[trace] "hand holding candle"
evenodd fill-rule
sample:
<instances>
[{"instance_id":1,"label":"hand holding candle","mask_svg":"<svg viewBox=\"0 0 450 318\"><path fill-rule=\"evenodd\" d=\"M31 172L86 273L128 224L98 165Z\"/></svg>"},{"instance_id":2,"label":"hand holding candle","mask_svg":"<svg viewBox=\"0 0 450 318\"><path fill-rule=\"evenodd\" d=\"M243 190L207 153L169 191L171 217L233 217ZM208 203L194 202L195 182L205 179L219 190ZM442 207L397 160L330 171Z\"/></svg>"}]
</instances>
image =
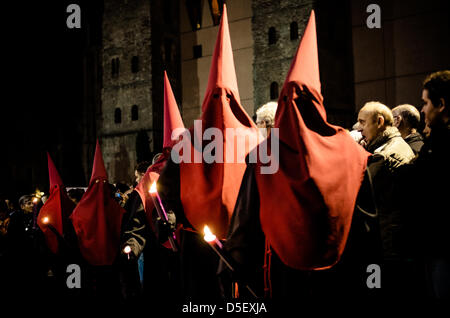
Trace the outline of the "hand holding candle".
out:
<instances>
[{"instance_id":1,"label":"hand holding candle","mask_svg":"<svg viewBox=\"0 0 450 318\"><path fill-rule=\"evenodd\" d=\"M232 272L234 269L231 265L225 258L225 257L221 251L222 251L223 245L211 231L207 225L205 225L204 228L204 239L212 248L220 258Z\"/></svg>"},{"instance_id":2,"label":"hand holding candle","mask_svg":"<svg viewBox=\"0 0 450 318\"><path fill-rule=\"evenodd\" d=\"M162 203L156 188L156 181L154 181L150 188L149 192L151 196L159 217L162 221L168 223L168 219L167 214ZM175 240L176 240L175 233L171 232L168 238L173 251L176 252L178 251Z\"/></svg>"},{"instance_id":3,"label":"hand holding candle","mask_svg":"<svg viewBox=\"0 0 450 318\"><path fill-rule=\"evenodd\" d=\"M232 273L233 272L236 271L227 259L222 250L223 250L223 245L211 231L207 225L205 225L204 228L204 239L211 247ZM252 295L256 298L258 297L248 285L244 285Z\"/></svg>"}]
</instances>

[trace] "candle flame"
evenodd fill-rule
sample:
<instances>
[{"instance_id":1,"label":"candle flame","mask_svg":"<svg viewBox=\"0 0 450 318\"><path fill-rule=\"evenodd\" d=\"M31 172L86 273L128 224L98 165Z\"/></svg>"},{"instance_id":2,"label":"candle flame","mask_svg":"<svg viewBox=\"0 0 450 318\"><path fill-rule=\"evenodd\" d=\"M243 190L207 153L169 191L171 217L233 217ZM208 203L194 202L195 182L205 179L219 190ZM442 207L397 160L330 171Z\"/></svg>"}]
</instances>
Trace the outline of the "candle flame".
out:
<instances>
[{"instance_id":1,"label":"candle flame","mask_svg":"<svg viewBox=\"0 0 450 318\"><path fill-rule=\"evenodd\" d=\"M157 192L156 185L156 181L154 181L151 186L149 192L151 193L155 193Z\"/></svg>"},{"instance_id":2,"label":"candle flame","mask_svg":"<svg viewBox=\"0 0 450 318\"><path fill-rule=\"evenodd\" d=\"M204 228L204 240L208 242L211 242L215 240L216 238L216 237L211 231L207 225L205 225Z\"/></svg>"},{"instance_id":3,"label":"candle flame","mask_svg":"<svg viewBox=\"0 0 450 318\"><path fill-rule=\"evenodd\" d=\"M34 197L32 201L33 203L37 203L38 202L38 198L36 197Z\"/></svg>"},{"instance_id":4,"label":"candle flame","mask_svg":"<svg viewBox=\"0 0 450 318\"><path fill-rule=\"evenodd\" d=\"M129 254L131 252L131 248L128 244L127 246L125 246L124 250L123 248L124 253Z\"/></svg>"},{"instance_id":5,"label":"candle flame","mask_svg":"<svg viewBox=\"0 0 450 318\"><path fill-rule=\"evenodd\" d=\"M49 222L49 218L48 217L44 217L42 220L42 221L44 224L48 224Z\"/></svg>"}]
</instances>

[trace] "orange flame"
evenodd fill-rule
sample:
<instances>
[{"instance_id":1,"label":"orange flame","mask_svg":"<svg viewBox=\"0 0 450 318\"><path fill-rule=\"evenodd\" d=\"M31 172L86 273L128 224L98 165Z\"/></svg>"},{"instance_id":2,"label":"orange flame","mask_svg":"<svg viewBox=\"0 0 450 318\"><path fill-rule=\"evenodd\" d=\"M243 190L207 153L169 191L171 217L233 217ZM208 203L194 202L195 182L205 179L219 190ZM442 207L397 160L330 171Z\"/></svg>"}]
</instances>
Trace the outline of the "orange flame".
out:
<instances>
[{"instance_id":1,"label":"orange flame","mask_svg":"<svg viewBox=\"0 0 450 318\"><path fill-rule=\"evenodd\" d=\"M216 237L211 231L207 225L205 225L204 228L204 240L208 242L212 242L216 240Z\"/></svg>"}]
</instances>

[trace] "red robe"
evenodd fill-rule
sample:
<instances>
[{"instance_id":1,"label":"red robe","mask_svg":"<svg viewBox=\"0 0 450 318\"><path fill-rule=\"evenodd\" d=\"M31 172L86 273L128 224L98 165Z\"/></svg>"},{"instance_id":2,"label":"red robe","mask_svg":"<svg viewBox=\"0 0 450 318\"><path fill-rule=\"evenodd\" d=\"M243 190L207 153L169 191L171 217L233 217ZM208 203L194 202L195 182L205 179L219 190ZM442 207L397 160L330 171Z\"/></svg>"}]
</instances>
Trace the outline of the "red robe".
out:
<instances>
[{"instance_id":1,"label":"red robe","mask_svg":"<svg viewBox=\"0 0 450 318\"><path fill-rule=\"evenodd\" d=\"M246 149L241 158L227 161L225 155L227 147L231 145L232 140L226 135L226 128L240 128L243 136L247 134L246 147L257 146L258 130L241 105L239 96L227 19L227 12L225 4L211 65L208 85L202 107L202 115L200 119L203 127L196 137L194 135L194 128L190 128L191 138L189 146L191 150L191 163L180 162L180 190L181 200L186 217L195 229L202 231L207 224L218 238L222 238L226 236L230 220L237 197L241 181L246 167L245 156L251 149ZM194 163L196 154L202 156L201 149L196 149L194 138L201 139L207 128L218 128L223 134L223 163L207 163L202 159L201 163ZM199 139L199 145L204 144ZM235 142L235 154L237 142Z\"/></svg>"},{"instance_id":2,"label":"red robe","mask_svg":"<svg viewBox=\"0 0 450 318\"><path fill-rule=\"evenodd\" d=\"M114 261L119 251L120 245L120 237L122 217L125 211L114 199L112 195L110 186L107 179L107 174L104 165L99 143L97 142L92 175L88 188L86 192L71 215L71 219L78 239L80 250L84 258L92 265L111 265Z\"/></svg>"},{"instance_id":3,"label":"red robe","mask_svg":"<svg viewBox=\"0 0 450 318\"><path fill-rule=\"evenodd\" d=\"M273 174L262 174L258 172L263 164L259 163L255 174L260 198L260 215L261 225L268 241L285 265L301 270L324 269L333 266L341 257L348 235L357 195L362 182L369 154L358 145L343 128L328 123L320 89L320 82L314 11L313 11L280 95L275 121L275 128L279 128L279 158L272 158L279 161L279 170ZM278 135L272 133L267 141L269 148L271 139Z\"/></svg>"},{"instance_id":4,"label":"red robe","mask_svg":"<svg viewBox=\"0 0 450 318\"><path fill-rule=\"evenodd\" d=\"M47 200L40 210L37 220L37 224L43 232L48 246L51 251L56 254L59 249L58 239L55 229L59 236L64 236L64 225L75 207L75 203L68 197L65 188L56 168L49 154L47 153L48 160L49 178L50 183L49 196Z\"/></svg>"}]
</instances>

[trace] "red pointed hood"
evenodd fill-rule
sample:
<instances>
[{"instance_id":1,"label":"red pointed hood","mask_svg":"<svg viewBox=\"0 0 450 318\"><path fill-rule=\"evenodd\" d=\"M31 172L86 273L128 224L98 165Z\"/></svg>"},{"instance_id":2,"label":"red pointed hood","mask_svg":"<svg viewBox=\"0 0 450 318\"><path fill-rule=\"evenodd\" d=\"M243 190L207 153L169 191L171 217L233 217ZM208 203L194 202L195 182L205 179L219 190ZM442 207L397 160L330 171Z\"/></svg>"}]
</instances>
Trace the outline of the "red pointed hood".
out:
<instances>
[{"instance_id":1,"label":"red pointed hood","mask_svg":"<svg viewBox=\"0 0 450 318\"><path fill-rule=\"evenodd\" d=\"M81 253L85 260L92 265L111 265L114 261L120 248L120 235L122 218L125 211L114 199L110 186L107 179L107 174L104 165L99 142L97 141L96 149L91 179L87 190L71 215L72 224L76 232Z\"/></svg>"},{"instance_id":2,"label":"red pointed hood","mask_svg":"<svg viewBox=\"0 0 450 318\"><path fill-rule=\"evenodd\" d=\"M55 166L48 152L47 151L48 165L49 175L50 191L57 186L63 186L63 183Z\"/></svg>"},{"instance_id":3,"label":"red pointed hood","mask_svg":"<svg viewBox=\"0 0 450 318\"><path fill-rule=\"evenodd\" d=\"M184 128L184 125L176 102L166 71L164 73L164 133L163 148L170 147L172 146L174 142L171 137L174 130L178 128Z\"/></svg>"},{"instance_id":4,"label":"red pointed hood","mask_svg":"<svg viewBox=\"0 0 450 318\"><path fill-rule=\"evenodd\" d=\"M56 254L59 249L59 241L55 231L62 237L64 234L64 230L69 220L69 217L75 207L75 205L67 195L63 183L53 162L48 152L47 154L48 160L49 179L50 187L49 191L50 195L40 210L37 220L37 224L43 232L48 246L51 251ZM49 228L53 226L53 230Z\"/></svg>"},{"instance_id":5,"label":"red pointed hood","mask_svg":"<svg viewBox=\"0 0 450 318\"><path fill-rule=\"evenodd\" d=\"M271 158L279 162L279 170L272 174L260 174L261 163L257 164L255 176L260 196L260 215L261 225L268 241L282 261L289 266L300 270L322 269L332 267L339 259L345 246L349 231L356 198L364 176L368 155L350 136L343 128L329 124L326 120L326 115L320 88L317 47L314 12L312 12L305 32L291 66L279 98L274 128L279 128L279 134L272 133L266 141L269 149L273 138L280 137L278 158Z\"/></svg>"},{"instance_id":6,"label":"red pointed hood","mask_svg":"<svg viewBox=\"0 0 450 318\"><path fill-rule=\"evenodd\" d=\"M94 180L99 179L107 180L107 174L104 163L103 159L100 145L98 140L97 139L93 167L90 182L89 181L90 185Z\"/></svg>"},{"instance_id":7,"label":"red pointed hood","mask_svg":"<svg viewBox=\"0 0 450 318\"><path fill-rule=\"evenodd\" d=\"M210 94L212 94L215 88L226 88L232 91L235 99L240 105L240 99L239 95L236 75L230 36L228 22L226 5L224 4L218 35L213 53L209 76L205 97L202 107L203 112L204 111Z\"/></svg>"},{"instance_id":8,"label":"red pointed hood","mask_svg":"<svg viewBox=\"0 0 450 318\"><path fill-rule=\"evenodd\" d=\"M313 9L311 14L303 36L296 52L285 80L284 87L290 82L294 82L301 86L307 86L311 92L314 92L314 95L322 100L319 67L317 42L316 29L315 14Z\"/></svg>"},{"instance_id":9,"label":"red pointed hood","mask_svg":"<svg viewBox=\"0 0 450 318\"><path fill-rule=\"evenodd\" d=\"M204 225L208 225L217 237L221 238L225 237L236 200L242 178L246 167L245 162L245 156L251 148L256 146L258 142L258 131L255 125L240 103L227 18L227 12L225 4L211 64L208 84L202 107L201 129L190 129L191 137L190 141L191 155L191 163L181 162L180 167L180 194L185 214L192 226L198 230L202 230ZM203 162L197 164L195 158L202 158L201 149L193 146L197 144L206 146L210 143L202 141L203 133L210 128L221 131L223 144L223 161L210 163ZM230 160L226 156L226 152L231 149L237 152L237 138L247 136L245 140L245 150L239 149L244 156ZM237 134L233 137L228 136L226 130L231 128Z\"/></svg>"},{"instance_id":10,"label":"red pointed hood","mask_svg":"<svg viewBox=\"0 0 450 318\"><path fill-rule=\"evenodd\" d=\"M156 182L159 177L159 175L170 155L171 148L178 140L172 140L172 132L178 128L184 128L184 125L166 72L164 72L164 136L163 151L159 159L152 165L148 168L144 176L135 189L140 196L149 224L153 223L152 219L153 201L148 191L153 182Z\"/></svg>"}]
</instances>

